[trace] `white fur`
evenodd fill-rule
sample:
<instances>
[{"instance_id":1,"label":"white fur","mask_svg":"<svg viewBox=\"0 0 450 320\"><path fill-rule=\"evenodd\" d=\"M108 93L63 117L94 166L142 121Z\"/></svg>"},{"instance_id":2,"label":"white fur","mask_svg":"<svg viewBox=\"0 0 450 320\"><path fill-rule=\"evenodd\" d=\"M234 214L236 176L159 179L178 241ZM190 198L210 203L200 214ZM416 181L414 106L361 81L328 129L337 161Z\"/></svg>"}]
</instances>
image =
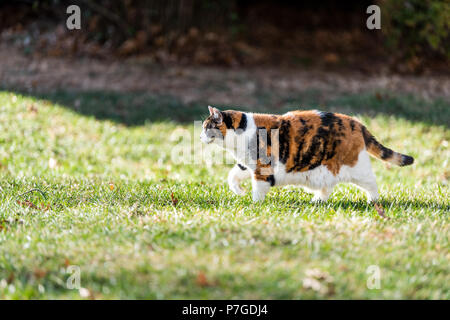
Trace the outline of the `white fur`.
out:
<instances>
[{"instance_id":1,"label":"white fur","mask_svg":"<svg viewBox=\"0 0 450 320\"><path fill-rule=\"evenodd\" d=\"M270 189L270 183L265 181L255 180L257 179L252 178L252 197L253 201L263 201L265 197L265 196Z\"/></svg>"},{"instance_id":2,"label":"white fur","mask_svg":"<svg viewBox=\"0 0 450 320\"><path fill-rule=\"evenodd\" d=\"M223 147L230 151L236 160L240 163L249 166L254 169L255 165L249 160L251 159L249 151L246 147L248 146L248 141L253 138L256 132L257 128L253 118L253 113L245 113L247 121L246 131L236 131L232 129L227 130L225 138L223 142Z\"/></svg>"},{"instance_id":3,"label":"white fur","mask_svg":"<svg viewBox=\"0 0 450 320\"><path fill-rule=\"evenodd\" d=\"M228 178L228 183L230 188L234 193L238 195L242 195L245 193L243 189L240 186L241 181L243 180L251 177L251 172L249 169L245 170L243 170L237 165L235 165L229 173Z\"/></svg>"},{"instance_id":4,"label":"white fur","mask_svg":"<svg viewBox=\"0 0 450 320\"><path fill-rule=\"evenodd\" d=\"M335 175L325 166L321 165L311 170L303 172L287 173L285 170L285 165L279 162L272 164L274 170L275 186L288 185L300 185L315 194L313 201L326 201L332 192L335 185L342 182L348 182L353 183L366 191L369 201L374 201L378 199L378 192L375 177L372 170L369 156L365 148L359 154L357 163L352 167L345 165L341 167L339 173ZM236 144L243 143L244 139L249 139L255 135L256 127L252 113L246 113L247 119L247 129L240 135L233 130L228 130L222 146L231 151L234 156L239 163L247 166L248 170L242 170L236 165L230 172L228 178L228 182L232 191L237 194L244 194L240 186L240 182L244 179L252 177L252 193L254 202L264 200L266 194L270 188L270 182L256 180L253 174L256 167L250 160L249 151L239 148L235 148Z\"/></svg>"},{"instance_id":5,"label":"white fur","mask_svg":"<svg viewBox=\"0 0 450 320\"><path fill-rule=\"evenodd\" d=\"M212 139L207 137L205 129L203 129L200 135L200 138L203 143L211 143L212 141Z\"/></svg>"}]
</instances>

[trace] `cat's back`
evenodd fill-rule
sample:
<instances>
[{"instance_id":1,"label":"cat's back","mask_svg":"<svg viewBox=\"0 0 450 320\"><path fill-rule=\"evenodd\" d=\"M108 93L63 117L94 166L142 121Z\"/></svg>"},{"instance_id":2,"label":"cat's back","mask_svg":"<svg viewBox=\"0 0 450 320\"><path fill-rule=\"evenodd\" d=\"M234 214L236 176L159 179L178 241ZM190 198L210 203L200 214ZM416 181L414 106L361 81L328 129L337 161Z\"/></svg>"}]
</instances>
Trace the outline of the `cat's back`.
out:
<instances>
[{"instance_id":1,"label":"cat's back","mask_svg":"<svg viewBox=\"0 0 450 320\"><path fill-rule=\"evenodd\" d=\"M329 112L314 110L294 110L296 111L291 111L279 116L278 120L280 125L284 122L296 127L300 127L300 132L307 133L305 132L311 130L319 134L324 134L327 132L332 133L336 136L351 136L354 132L358 138L361 132L361 125L359 121L352 117L344 114Z\"/></svg>"},{"instance_id":2,"label":"cat's back","mask_svg":"<svg viewBox=\"0 0 450 320\"><path fill-rule=\"evenodd\" d=\"M356 125L359 121L350 116L343 114L317 110L294 110L286 113L282 115L280 115L280 119L292 121L301 121L301 120L324 125L329 125L334 122L340 124L340 123L353 121Z\"/></svg>"}]
</instances>

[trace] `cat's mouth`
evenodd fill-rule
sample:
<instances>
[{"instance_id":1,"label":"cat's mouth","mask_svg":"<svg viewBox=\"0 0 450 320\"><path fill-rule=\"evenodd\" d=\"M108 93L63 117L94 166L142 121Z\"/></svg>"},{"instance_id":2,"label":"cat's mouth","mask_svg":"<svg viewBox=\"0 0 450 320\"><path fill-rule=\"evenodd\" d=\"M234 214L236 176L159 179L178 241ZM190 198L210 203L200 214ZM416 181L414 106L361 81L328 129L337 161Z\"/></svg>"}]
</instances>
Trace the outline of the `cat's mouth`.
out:
<instances>
[{"instance_id":1,"label":"cat's mouth","mask_svg":"<svg viewBox=\"0 0 450 320\"><path fill-rule=\"evenodd\" d=\"M215 137L209 137L202 133L200 136L200 139L203 143L208 144L212 143L214 141Z\"/></svg>"},{"instance_id":2,"label":"cat's mouth","mask_svg":"<svg viewBox=\"0 0 450 320\"><path fill-rule=\"evenodd\" d=\"M205 131L202 131L201 135L200 133L200 140L204 143L209 144L214 141L215 137L213 136L208 136Z\"/></svg>"},{"instance_id":3,"label":"cat's mouth","mask_svg":"<svg viewBox=\"0 0 450 320\"><path fill-rule=\"evenodd\" d=\"M206 138L208 139L202 140L205 144L209 144L213 142L215 138Z\"/></svg>"}]
</instances>

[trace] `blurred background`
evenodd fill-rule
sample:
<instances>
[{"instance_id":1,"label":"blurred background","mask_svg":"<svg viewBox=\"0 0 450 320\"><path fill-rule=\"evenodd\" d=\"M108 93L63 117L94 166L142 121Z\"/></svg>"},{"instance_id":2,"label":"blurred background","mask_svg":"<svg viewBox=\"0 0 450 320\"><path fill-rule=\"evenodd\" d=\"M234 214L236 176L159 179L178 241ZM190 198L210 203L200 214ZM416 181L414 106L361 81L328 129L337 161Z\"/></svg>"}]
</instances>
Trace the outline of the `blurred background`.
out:
<instances>
[{"instance_id":1,"label":"blurred background","mask_svg":"<svg viewBox=\"0 0 450 320\"><path fill-rule=\"evenodd\" d=\"M421 99L450 98L450 3L446 0L299 1L243 0L116 0L112 1L70 0L20 0L0 2L0 85L2 89L35 94L39 98L46 98L82 113L131 125L142 124L154 120L170 120L188 122L202 118L206 104L277 113L294 108L331 108L330 102L345 94L368 94L382 107L361 106L361 111L370 113L375 109L422 118L422 114L414 113L409 106L398 108L388 101L386 93L411 94ZM70 15L66 11L70 4L78 5L81 12L81 29L69 30L65 24ZM373 3L381 8L381 29L368 30L366 23L369 16L367 9ZM336 110L347 111L343 106L336 106Z\"/></svg>"},{"instance_id":2,"label":"blurred background","mask_svg":"<svg viewBox=\"0 0 450 320\"><path fill-rule=\"evenodd\" d=\"M349 68L365 72L435 73L448 72L450 53L450 3L445 0L394 0L348 1L326 0L321 1L267 0L115 0L111 1L75 0L23 0L19 1L3 1L0 5L0 25L1 39L11 45L19 46L26 55L35 55L80 57L85 56L106 59L125 59L133 56L147 59L149 63L192 65L214 65L228 67L272 65L277 66L292 66L305 68L318 67L329 69ZM81 9L81 30L70 31L65 27L66 8L71 4L77 4ZM381 7L381 30L370 30L366 29L367 7L373 3Z\"/></svg>"},{"instance_id":3,"label":"blurred background","mask_svg":"<svg viewBox=\"0 0 450 320\"><path fill-rule=\"evenodd\" d=\"M295 1L243 0L111 0L35 0L5 1L0 3L0 298L55 298L258 299L449 299L449 279L450 119L450 0ZM252 204L250 193L240 198L230 192L225 179L232 164L224 164L219 151L214 158L213 146L202 148L193 122L208 116L207 104L222 108L281 114L294 109L312 109L344 113L359 118L384 145L415 158L415 165L405 168L387 167L380 161L372 161L389 223L381 223L363 193L350 185L339 185L327 204L309 205L312 196L295 187L273 188L265 204ZM67 6L77 3L81 11L81 30L67 30ZM381 8L381 30L367 29L367 6L374 4ZM80 266L82 289L66 289L67 273L63 270L71 266ZM368 290L368 267L381 266L382 290Z\"/></svg>"}]
</instances>

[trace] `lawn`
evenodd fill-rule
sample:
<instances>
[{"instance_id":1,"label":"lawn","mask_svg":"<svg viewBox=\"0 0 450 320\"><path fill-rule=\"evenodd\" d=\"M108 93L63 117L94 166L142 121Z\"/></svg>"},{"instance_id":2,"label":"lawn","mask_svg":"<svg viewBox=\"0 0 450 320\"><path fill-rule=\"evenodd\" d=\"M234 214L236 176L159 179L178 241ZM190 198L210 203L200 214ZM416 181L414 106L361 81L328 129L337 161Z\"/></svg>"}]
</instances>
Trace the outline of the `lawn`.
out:
<instances>
[{"instance_id":1,"label":"lawn","mask_svg":"<svg viewBox=\"0 0 450 320\"><path fill-rule=\"evenodd\" d=\"M318 102L318 92L307 92L285 100L275 112L279 113L300 107L343 112L358 116L385 145L416 158L414 165L409 167L387 167L377 159L372 161L380 189L381 201L390 220L382 219L366 201L364 194L352 185L339 185L326 204L310 204L311 195L296 187L273 188L263 203L252 203L250 192L241 198L229 192L225 176L233 164L217 163L207 155L217 151L209 147L203 150L205 156L185 154L185 163L174 157L185 152L180 146L199 145L192 120L201 120L207 113L207 100L185 105L174 97L135 93L89 92L59 92L35 94L1 91L0 100L0 298L17 299L47 298L52 299L78 298L197 299L345 299L450 299L449 203L450 191L450 102L442 99L426 100L389 92L371 92L343 95ZM262 94L260 111L270 111L270 102Z\"/></svg>"}]
</instances>

